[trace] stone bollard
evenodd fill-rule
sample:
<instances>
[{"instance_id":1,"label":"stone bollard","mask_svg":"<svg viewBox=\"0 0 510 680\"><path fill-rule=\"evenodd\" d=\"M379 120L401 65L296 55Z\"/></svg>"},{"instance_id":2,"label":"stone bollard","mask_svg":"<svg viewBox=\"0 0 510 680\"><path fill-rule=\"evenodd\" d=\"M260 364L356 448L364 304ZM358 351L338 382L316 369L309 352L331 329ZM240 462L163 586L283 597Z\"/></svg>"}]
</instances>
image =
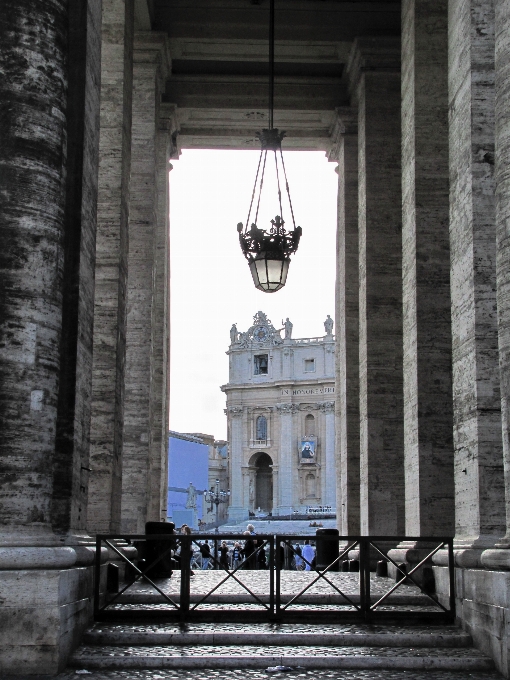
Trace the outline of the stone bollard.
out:
<instances>
[{"instance_id":1,"label":"stone bollard","mask_svg":"<svg viewBox=\"0 0 510 680\"><path fill-rule=\"evenodd\" d=\"M339 557L339 545L338 541L339 531L336 529L325 529L324 528L316 530L316 564L318 569L323 570L327 568L331 564ZM338 560L328 571L339 571L340 567ZM322 538L327 536L333 538Z\"/></svg>"},{"instance_id":2,"label":"stone bollard","mask_svg":"<svg viewBox=\"0 0 510 680\"><path fill-rule=\"evenodd\" d=\"M349 561L349 571L352 572L359 572L360 568L360 565L359 560L355 559Z\"/></svg>"},{"instance_id":3,"label":"stone bollard","mask_svg":"<svg viewBox=\"0 0 510 680\"><path fill-rule=\"evenodd\" d=\"M376 569L376 576L383 577L387 577L388 575L388 563L384 560L380 560L377 562Z\"/></svg>"},{"instance_id":4,"label":"stone bollard","mask_svg":"<svg viewBox=\"0 0 510 680\"><path fill-rule=\"evenodd\" d=\"M172 573L172 555L169 549L175 551L175 541L167 540L146 540L146 561L147 565L151 565L160 555L166 553L146 574L151 578L169 578ZM175 534L174 530L175 526L173 522L147 522L145 526L145 532L146 536L154 535Z\"/></svg>"}]
</instances>

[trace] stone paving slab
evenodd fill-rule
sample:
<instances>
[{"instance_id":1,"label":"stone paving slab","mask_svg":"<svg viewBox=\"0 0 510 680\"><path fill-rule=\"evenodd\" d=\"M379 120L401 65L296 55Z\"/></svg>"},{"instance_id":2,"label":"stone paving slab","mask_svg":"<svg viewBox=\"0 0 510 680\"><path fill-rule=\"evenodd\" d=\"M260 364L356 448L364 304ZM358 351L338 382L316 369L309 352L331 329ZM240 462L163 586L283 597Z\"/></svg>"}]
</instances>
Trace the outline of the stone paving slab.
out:
<instances>
[{"instance_id":1,"label":"stone paving slab","mask_svg":"<svg viewBox=\"0 0 510 680\"><path fill-rule=\"evenodd\" d=\"M502 680L502 676L495 671L470 671L404 670L400 671L390 670L344 670L298 669L294 667L293 671L287 672L268 673L263 669L195 669L191 670L179 669L163 669L153 670L149 669L109 670L94 670L86 674L76 674L77 669L70 669L65 671L57 676L7 676L1 680L77 680L81 679L86 680L269 680L273 678L277 680L345 680Z\"/></svg>"},{"instance_id":2,"label":"stone paving slab","mask_svg":"<svg viewBox=\"0 0 510 680\"><path fill-rule=\"evenodd\" d=\"M336 645L355 647L353 646L382 647L389 645L395 647L416 648L429 647L432 643L436 647L471 647L471 639L469 635L445 636L416 635L408 634L386 635L369 634L361 635L317 633L272 633L270 641L270 645L291 646L321 646L328 647ZM116 633L88 633L84 639L84 643L98 645L211 645L223 646L234 645L265 645L268 641L268 634L251 632L237 633L220 633L216 632L204 633L165 633L159 632L129 633L123 632Z\"/></svg>"},{"instance_id":3,"label":"stone paving slab","mask_svg":"<svg viewBox=\"0 0 510 680\"><path fill-rule=\"evenodd\" d=\"M230 623L188 623L184 624L166 623L112 623L96 622L90 628L90 632L150 632L177 633L187 631L191 633L228 632L264 633L266 635L277 633L291 634L296 633L317 633L317 624L297 623L293 624L265 623L256 624ZM382 635L409 634L437 636L451 636L467 635L462 629L454 625L403 625L387 624L383 625L367 624L337 623L339 624L320 624L320 631L324 633L357 635L372 634Z\"/></svg>"},{"instance_id":4,"label":"stone paving slab","mask_svg":"<svg viewBox=\"0 0 510 680\"><path fill-rule=\"evenodd\" d=\"M143 659L154 657L184 657L188 658L224 656L248 658L285 656L301 658L303 656L321 658L326 656L333 657L367 657L402 658L475 659L491 662L484 654L473 648L451 648L427 647L419 649L410 648L390 647L379 648L358 646L354 648L338 646L333 647L313 646L287 648L279 645L237 645L217 647L209 645L195 645L191 648L186 649L181 646L163 645L153 645L149 646L137 645L119 647L110 645L91 645L83 644L73 656L73 665L81 660L132 657Z\"/></svg>"},{"instance_id":5,"label":"stone paving slab","mask_svg":"<svg viewBox=\"0 0 510 680\"><path fill-rule=\"evenodd\" d=\"M387 669L398 670L409 669L478 670L488 671L493 668L493 661L473 650L452 649L448 650L429 649L412 650L361 648L320 648L305 647L298 649L275 647L252 647L220 648L196 647L191 650L173 647L133 647L120 648L106 647L101 650L84 647L71 660L70 666L87 669L142 668L146 669L165 668L219 668L223 669L252 668L266 668L270 666L297 666L310 669Z\"/></svg>"},{"instance_id":6,"label":"stone paving slab","mask_svg":"<svg viewBox=\"0 0 510 680\"><path fill-rule=\"evenodd\" d=\"M285 595L292 596L317 579L306 591L311 594L338 593L333 586L315 572L281 571L280 576L280 592ZM195 574L192 578L190 593L195 594L205 594L220 584L227 575L225 571L205 570L195 570ZM269 593L270 583L268 570L240 570L234 573L236 578L257 594ZM326 576L338 589L349 595L359 594L359 573L339 572L328 572ZM180 571L176 570L170 579L159 579L154 582L164 593L180 593ZM394 584L393 579L373 575L371 579L371 594L380 596L386 593ZM225 594L246 593L246 589L231 576L214 591L219 594ZM157 593L151 584L147 583L135 582L125 593ZM419 589L413 585L402 584L395 592L400 595L420 595Z\"/></svg>"}]
</instances>

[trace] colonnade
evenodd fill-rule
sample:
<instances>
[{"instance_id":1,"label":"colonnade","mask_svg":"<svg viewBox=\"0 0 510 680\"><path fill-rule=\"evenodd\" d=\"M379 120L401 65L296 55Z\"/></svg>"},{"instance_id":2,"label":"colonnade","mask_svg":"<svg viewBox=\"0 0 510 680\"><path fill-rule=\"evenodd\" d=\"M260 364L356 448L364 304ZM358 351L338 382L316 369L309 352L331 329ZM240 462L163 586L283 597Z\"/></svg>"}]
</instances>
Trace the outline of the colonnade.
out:
<instances>
[{"instance_id":1,"label":"colonnade","mask_svg":"<svg viewBox=\"0 0 510 680\"><path fill-rule=\"evenodd\" d=\"M506 4L496 2L496 20L492 3L469 0L403 0L402 38L357 39L346 70L352 106L339 108L330 159L338 161L337 394L337 507L342 508L341 533L436 536L455 535L458 566L510 567L508 532L510 487L508 456L508 282L510 278L507 237L509 154L508 80L510 75Z\"/></svg>"}]
</instances>

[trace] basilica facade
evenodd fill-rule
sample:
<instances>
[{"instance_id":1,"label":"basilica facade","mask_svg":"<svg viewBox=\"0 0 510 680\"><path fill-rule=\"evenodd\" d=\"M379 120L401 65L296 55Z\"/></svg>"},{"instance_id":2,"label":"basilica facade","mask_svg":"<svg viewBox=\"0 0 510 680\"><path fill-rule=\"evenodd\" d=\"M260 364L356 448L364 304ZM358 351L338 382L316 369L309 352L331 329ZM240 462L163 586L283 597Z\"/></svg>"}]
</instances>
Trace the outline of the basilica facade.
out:
<instances>
[{"instance_id":1,"label":"basilica facade","mask_svg":"<svg viewBox=\"0 0 510 680\"><path fill-rule=\"evenodd\" d=\"M229 383L221 387L227 398L228 437L230 444L230 478L231 498L229 520L246 519L251 511L280 516L306 511L307 507L326 506L329 512L335 509L335 339L332 332L333 323L329 316L325 323L325 335L321 337L292 339L292 324L288 318L278 331L263 312L259 311L253 318L253 325L245 332L238 332L235 324L231 329L229 356Z\"/></svg>"}]
</instances>

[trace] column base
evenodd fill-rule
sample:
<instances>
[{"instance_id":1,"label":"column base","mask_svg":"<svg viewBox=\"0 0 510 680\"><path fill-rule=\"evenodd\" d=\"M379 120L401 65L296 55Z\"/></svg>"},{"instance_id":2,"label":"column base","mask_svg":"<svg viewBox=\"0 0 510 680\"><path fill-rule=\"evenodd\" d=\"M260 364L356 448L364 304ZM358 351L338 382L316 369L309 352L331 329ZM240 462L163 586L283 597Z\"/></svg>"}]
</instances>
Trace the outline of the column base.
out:
<instances>
[{"instance_id":1,"label":"column base","mask_svg":"<svg viewBox=\"0 0 510 680\"><path fill-rule=\"evenodd\" d=\"M292 517L294 508L290 506L278 506L273 512L273 516L278 517L284 517L282 516Z\"/></svg>"},{"instance_id":2,"label":"column base","mask_svg":"<svg viewBox=\"0 0 510 680\"><path fill-rule=\"evenodd\" d=\"M238 507L234 507L232 506L228 508L228 522L235 522L247 520L249 517L249 512L246 508Z\"/></svg>"},{"instance_id":3,"label":"column base","mask_svg":"<svg viewBox=\"0 0 510 680\"><path fill-rule=\"evenodd\" d=\"M94 571L92 567L72 567L67 569L17 569L0 571L0 599L2 603L2 625L0 629L0 674L23 675L52 675L64 670L71 654L80 642L84 632L92 619Z\"/></svg>"}]
</instances>

